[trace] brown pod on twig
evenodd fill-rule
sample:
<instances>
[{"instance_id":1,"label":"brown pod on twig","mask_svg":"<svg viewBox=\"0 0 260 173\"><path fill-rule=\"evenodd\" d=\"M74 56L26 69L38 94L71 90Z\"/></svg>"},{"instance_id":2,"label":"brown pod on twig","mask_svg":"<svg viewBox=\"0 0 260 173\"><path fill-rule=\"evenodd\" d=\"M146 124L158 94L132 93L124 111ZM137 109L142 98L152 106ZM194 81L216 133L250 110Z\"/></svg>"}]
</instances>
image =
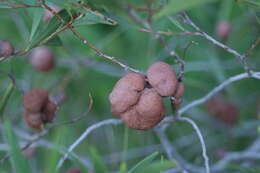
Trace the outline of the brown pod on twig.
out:
<instances>
[{"instance_id":1,"label":"brown pod on twig","mask_svg":"<svg viewBox=\"0 0 260 173\"><path fill-rule=\"evenodd\" d=\"M47 72L53 69L55 65L54 53L53 55L52 51L45 47L38 47L33 50L30 56L30 62L34 68L38 70L43 72Z\"/></svg>"},{"instance_id":2,"label":"brown pod on twig","mask_svg":"<svg viewBox=\"0 0 260 173\"><path fill-rule=\"evenodd\" d=\"M57 107L57 105L53 103L49 99L48 92L40 88L37 88L25 94L23 98L24 109L24 117L28 125L33 128L38 129L42 129L44 125L45 124L51 122L54 118Z\"/></svg>"},{"instance_id":3,"label":"brown pod on twig","mask_svg":"<svg viewBox=\"0 0 260 173\"><path fill-rule=\"evenodd\" d=\"M165 111L163 103L160 95L153 89L145 89L142 93L142 94L137 104L129 109L125 113L121 114L121 117L125 124L129 127L138 130L147 130L152 128L155 126L163 119Z\"/></svg>"},{"instance_id":4,"label":"brown pod on twig","mask_svg":"<svg viewBox=\"0 0 260 173\"><path fill-rule=\"evenodd\" d=\"M163 62L157 62L152 65L149 68L147 72L147 74L148 80L152 87L162 96L172 96L174 93L176 89L178 82L176 76L176 74L172 67L168 64Z\"/></svg>"},{"instance_id":5,"label":"brown pod on twig","mask_svg":"<svg viewBox=\"0 0 260 173\"><path fill-rule=\"evenodd\" d=\"M11 56L14 52L14 47L12 46L10 42L4 40L0 40L0 58L5 57Z\"/></svg>"},{"instance_id":6,"label":"brown pod on twig","mask_svg":"<svg viewBox=\"0 0 260 173\"><path fill-rule=\"evenodd\" d=\"M144 89L145 85L145 79L143 75L136 73L129 73L120 79L116 84L109 96L109 100L112 108L112 113L118 116L120 113L124 112L131 106L136 104L140 96L142 90Z\"/></svg>"},{"instance_id":7,"label":"brown pod on twig","mask_svg":"<svg viewBox=\"0 0 260 173\"><path fill-rule=\"evenodd\" d=\"M53 5L52 6L48 6L53 10L51 11L47 9L45 9L43 19L44 22L49 22L54 15L53 12L57 13L61 10L60 7Z\"/></svg>"}]
</instances>

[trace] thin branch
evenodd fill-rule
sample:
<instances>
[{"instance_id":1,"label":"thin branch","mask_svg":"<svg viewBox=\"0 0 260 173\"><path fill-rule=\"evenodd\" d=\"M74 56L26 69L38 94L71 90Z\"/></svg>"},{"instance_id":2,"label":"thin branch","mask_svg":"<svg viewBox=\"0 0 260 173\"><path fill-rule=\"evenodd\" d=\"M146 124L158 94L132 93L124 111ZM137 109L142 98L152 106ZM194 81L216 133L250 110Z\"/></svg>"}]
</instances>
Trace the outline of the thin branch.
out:
<instances>
[{"instance_id":1,"label":"thin branch","mask_svg":"<svg viewBox=\"0 0 260 173\"><path fill-rule=\"evenodd\" d=\"M196 132L199 138L201 145L202 149L202 153L204 160L204 162L206 173L210 173L209 160L208 156L207 155L207 151L205 142L201 132L199 128L195 122L191 119L186 117L178 117L177 119L181 121L187 122L187 123L191 124L194 129Z\"/></svg>"},{"instance_id":2,"label":"thin branch","mask_svg":"<svg viewBox=\"0 0 260 173\"><path fill-rule=\"evenodd\" d=\"M195 100L184 107L178 110L180 111L176 112L179 114L177 115L181 115L190 109L194 107L204 103L206 102L212 97L222 90L227 86L233 83L234 82L247 78L253 78L260 79L260 72L252 72L251 76L248 75L248 73L244 73L231 77L213 89L206 95L203 97L199 99Z\"/></svg>"},{"instance_id":3,"label":"thin branch","mask_svg":"<svg viewBox=\"0 0 260 173\"><path fill-rule=\"evenodd\" d=\"M89 102L88 110L82 115L66 122L62 122L54 124L53 123L53 127L61 126L66 125L70 125L80 121L81 120L87 116L91 110L93 105L93 100L91 95L89 93L90 104Z\"/></svg>"},{"instance_id":4,"label":"thin branch","mask_svg":"<svg viewBox=\"0 0 260 173\"><path fill-rule=\"evenodd\" d=\"M185 63L179 55L167 45L165 39L159 34L155 34L155 38L160 41L160 43L164 46L166 50L169 54L170 56L174 57L174 58L178 64L180 69L178 78L180 82L181 80L182 82L185 70ZM156 33L156 31L154 31L150 23L145 20L144 20L138 16L134 9L129 8L128 11L129 14L135 22L140 24L144 26L142 27L145 27L145 29L151 31L151 33Z\"/></svg>"},{"instance_id":5,"label":"thin branch","mask_svg":"<svg viewBox=\"0 0 260 173\"><path fill-rule=\"evenodd\" d=\"M256 40L251 46L249 50L243 55L246 57L250 56L254 53L253 52L259 44L260 42L260 35Z\"/></svg>"},{"instance_id":6,"label":"thin branch","mask_svg":"<svg viewBox=\"0 0 260 173\"><path fill-rule=\"evenodd\" d=\"M153 33L151 34L159 35L174 36L187 36L198 35L202 35L198 32L188 32L176 33L168 31L154 31L144 28L139 29L140 32Z\"/></svg>"},{"instance_id":7,"label":"thin branch","mask_svg":"<svg viewBox=\"0 0 260 173\"><path fill-rule=\"evenodd\" d=\"M216 40L212 37L202 30L194 23L193 22L186 13L182 13L183 19L184 19L184 23L194 28L195 30L201 34L201 36L213 43L215 45L222 48L223 49L229 53L234 55L241 63L243 66L245 70L249 75L251 74L251 70L248 65L246 61L246 56L242 55L235 50L220 42Z\"/></svg>"},{"instance_id":8,"label":"thin branch","mask_svg":"<svg viewBox=\"0 0 260 173\"><path fill-rule=\"evenodd\" d=\"M181 157L177 152L174 146L172 146L165 133L165 131L166 127L157 127L159 128L155 128L155 131L161 143L162 144L165 151L169 159L174 161L176 164L177 168L183 171L186 171L188 173L185 169L184 164L186 163L183 163L184 161Z\"/></svg>"},{"instance_id":9,"label":"thin branch","mask_svg":"<svg viewBox=\"0 0 260 173\"><path fill-rule=\"evenodd\" d=\"M64 162L68 157L73 150L85 139L89 136L90 133L99 128L103 127L107 125L117 125L122 124L122 121L117 119L110 119L102 121L101 121L92 125L86 129L84 133L71 145L70 146L67 152L59 161L56 167L56 171L57 170L62 166Z\"/></svg>"},{"instance_id":10,"label":"thin branch","mask_svg":"<svg viewBox=\"0 0 260 173\"><path fill-rule=\"evenodd\" d=\"M106 54L99 49L97 48L81 36L76 30L69 22L67 25L66 25L77 38L81 40L83 44L84 44L93 50L100 56L105 58L117 64L123 68L127 71L131 71L133 72L140 73L144 74L142 72L127 65L120 61L116 58L112 56ZM42 6L53 13L59 20L64 22L62 18L54 11L42 0Z\"/></svg>"}]
</instances>

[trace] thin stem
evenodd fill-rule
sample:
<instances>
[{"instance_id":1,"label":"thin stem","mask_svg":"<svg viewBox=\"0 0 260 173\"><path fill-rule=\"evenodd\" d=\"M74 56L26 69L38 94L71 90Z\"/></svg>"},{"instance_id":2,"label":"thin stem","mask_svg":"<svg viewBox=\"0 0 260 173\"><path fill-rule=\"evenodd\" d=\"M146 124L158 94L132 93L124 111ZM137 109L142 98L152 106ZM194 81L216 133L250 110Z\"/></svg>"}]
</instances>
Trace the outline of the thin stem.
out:
<instances>
[{"instance_id":1,"label":"thin stem","mask_svg":"<svg viewBox=\"0 0 260 173\"><path fill-rule=\"evenodd\" d=\"M202 153L204 160L204 162L206 173L210 173L209 160L209 156L208 158L207 152L206 145L202 134L199 128L195 122L191 119L186 117L178 117L177 119L181 121L184 121L192 125L192 126L196 132L199 138L201 145L202 149Z\"/></svg>"}]
</instances>

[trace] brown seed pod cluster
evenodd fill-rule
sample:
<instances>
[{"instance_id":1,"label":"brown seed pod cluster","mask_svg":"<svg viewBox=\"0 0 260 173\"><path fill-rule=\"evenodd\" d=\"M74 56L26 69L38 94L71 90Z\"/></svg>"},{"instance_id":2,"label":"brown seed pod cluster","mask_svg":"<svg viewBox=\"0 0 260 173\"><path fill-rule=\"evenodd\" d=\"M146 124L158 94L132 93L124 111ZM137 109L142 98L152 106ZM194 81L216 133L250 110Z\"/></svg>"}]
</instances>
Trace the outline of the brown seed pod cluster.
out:
<instances>
[{"instance_id":1,"label":"brown seed pod cluster","mask_svg":"<svg viewBox=\"0 0 260 173\"><path fill-rule=\"evenodd\" d=\"M33 50L30 56L30 62L34 68L42 72L48 72L53 69L55 65L55 61L54 54L53 55L52 51L45 47L38 47Z\"/></svg>"},{"instance_id":2,"label":"brown seed pod cluster","mask_svg":"<svg viewBox=\"0 0 260 173\"><path fill-rule=\"evenodd\" d=\"M44 22L49 22L54 15L53 14L50 10L46 9L45 8L43 19ZM49 7L51 8L53 12L57 13L61 10L60 7L53 5Z\"/></svg>"},{"instance_id":3,"label":"brown seed pod cluster","mask_svg":"<svg viewBox=\"0 0 260 173\"><path fill-rule=\"evenodd\" d=\"M171 67L171 66L163 62L157 62L148 69L147 74L147 81L144 75L137 73L129 73L123 77L117 82L109 96L109 99L111 106L112 113L116 116L122 119L127 126L134 129L139 130L147 130L154 127L156 125L163 119L165 112L164 105L162 99L163 96L171 96L178 95L178 99L183 94L182 86L180 88L178 92L176 87L180 86L176 77L176 73Z\"/></svg>"},{"instance_id":4,"label":"brown seed pod cluster","mask_svg":"<svg viewBox=\"0 0 260 173\"><path fill-rule=\"evenodd\" d=\"M10 42L4 40L0 40L0 58L5 57L11 56L14 52L14 48Z\"/></svg>"},{"instance_id":5,"label":"brown seed pod cluster","mask_svg":"<svg viewBox=\"0 0 260 173\"><path fill-rule=\"evenodd\" d=\"M78 168L73 168L69 169L66 173L82 173L80 169Z\"/></svg>"},{"instance_id":6,"label":"brown seed pod cluster","mask_svg":"<svg viewBox=\"0 0 260 173\"><path fill-rule=\"evenodd\" d=\"M216 97L214 98L213 98L207 102L207 106L208 112L212 115L217 119L223 123L231 126L235 124L238 119L238 114L239 112L237 107L233 104L227 101L221 97Z\"/></svg>"},{"instance_id":7,"label":"brown seed pod cluster","mask_svg":"<svg viewBox=\"0 0 260 173\"><path fill-rule=\"evenodd\" d=\"M54 118L57 107L49 98L48 92L43 89L39 88L37 88L25 94L23 98L24 112L24 117L28 125L33 128L37 129L41 129L43 128L44 124L51 122Z\"/></svg>"}]
</instances>

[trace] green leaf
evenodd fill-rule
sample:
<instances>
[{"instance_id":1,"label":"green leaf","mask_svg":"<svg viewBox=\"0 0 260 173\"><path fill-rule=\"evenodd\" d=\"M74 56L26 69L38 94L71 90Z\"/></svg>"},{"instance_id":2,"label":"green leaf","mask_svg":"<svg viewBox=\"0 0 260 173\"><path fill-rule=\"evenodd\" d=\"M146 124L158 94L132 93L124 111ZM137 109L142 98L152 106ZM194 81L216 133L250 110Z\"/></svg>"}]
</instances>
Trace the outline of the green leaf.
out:
<instances>
[{"instance_id":1,"label":"green leaf","mask_svg":"<svg viewBox=\"0 0 260 173\"><path fill-rule=\"evenodd\" d=\"M107 169L99 154L96 149L92 147L91 149L90 147L90 151L91 159L94 165L94 170L95 170L94 172L102 173L106 173L107 171Z\"/></svg>"},{"instance_id":2,"label":"green leaf","mask_svg":"<svg viewBox=\"0 0 260 173\"><path fill-rule=\"evenodd\" d=\"M1 100L0 105L0 117L2 117L4 113L5 108L10 97L12 93L14 88L13 83L10 83L5 92Z\"/></svg>"},{"instance_id":3,"label":"green leaf","mask_svg":"<svg viewBox=\"0 0 260 173\"><path fill-rule=\"evenodd\" d=\"M154 152L154 153L148 156L138 163L130 170L129 169L128 173L134 173L138 171L148 165L157 157L159 153L158 152Z\"/></svg>"},{"instance_id":4,"label":"green leaf","mask_svg":"<svg viewBox=\"0 0 260 173\"><path fill-rule=\"evenodd\" d=\"M98 23L112 25L117 25L117 22L114 20L104 15L98 11L94 10L93 10L85 5L76 3L73 3L74 7L82 14L84 14L84 16L78 20L72 25L77 26L93 24L97 24Z\"/></svg>"},{"instance_id":5,"label":"green leaf","mask_svg":"<svg viewBox=\"0 0 260 173\"><path fill-rule=\"evenodd\" d=\"M37 29L40 25L41 21L41 19L44 13L43 9L39 8L33 8L35 9L31 9L33 14L33 19L31 32L29 41L30 40L31 41L35 34Z\"/></svg>"},{"instance_id":6,"label":"green leaf","mask_svg":"<svg viewBox=\"0 0 260 173\"><path fill-rule=\"evenodd\" d=\"M171 14L180 12L184 10L188 10L197 6L212 2L217 1L215 0L195 0L185 1L185 2L182 0L171 0L168 5L164 5L166 6L160 10L160 12L155 15L155 19L159 19L160 18Z\"/></svg>"},{"instance_id":7,"label":"green leaf","mask_svg":"<svg viewBox=\"0 0 260 173\"><path fill-rule=\"evenodd\" d=\"M24 157L17 141L17 139L12 129L12 127L10 122L7 118L4 122L4 127L5 133L3 133L7 139L7 141L10 147L11 161L13 168L17 171L15 172L22 173L31 173L31 168L30 170L29 164L25 157Z\"/></svg>"},{"instance_id":8,"label":"green leaf","mask_svg":"<svg viewBox=\"0 0 260 173\"><path fill-rule=\"evenodd\" d=\"M52 35L53 34L56 32L58 32L58 30L64 26L65 26L66 23L70 21L72 17L76 17L76 13L68 12L65 8L58 13L58 14L62 19L64 21L62 21L56 16L53 17L50 21L42 30L38 31L34 38L32 39L33 41L29 45L27 49L27 51L37 46L44 44L53 38Z\"/></svg>"},{"instance_id":9,"label":"green leaf","mask_svg":"<svg viewBox=\"0 0 260 173\"><path fill-rule=\"evenodd\" d=\"M139 173L156 173L170 169L176 167L176 163L172 161L158 161L154 162L146 167L143 168L136 172Z\"/></svg>"},{"instance_id":10,"label":"green leaf","mask_svg":"<svg viewBox=\"0 0 260 173\"><path fill-rule=\"evenodd\" d=\"M57 36L53 38L46 43L45 44L45 45L52 46L62 46L62 42L59 36Z\"/></svg>"}]
</instances>

